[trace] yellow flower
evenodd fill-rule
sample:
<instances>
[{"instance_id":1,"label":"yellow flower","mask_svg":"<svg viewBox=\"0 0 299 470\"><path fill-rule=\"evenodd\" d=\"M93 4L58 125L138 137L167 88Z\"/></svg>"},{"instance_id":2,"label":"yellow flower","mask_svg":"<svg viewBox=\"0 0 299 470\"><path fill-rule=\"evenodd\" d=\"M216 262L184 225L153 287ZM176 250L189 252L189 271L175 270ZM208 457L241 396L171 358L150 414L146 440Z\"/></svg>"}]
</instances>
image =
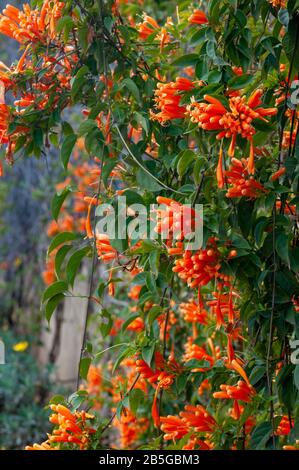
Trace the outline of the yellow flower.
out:
<instances>
[{"instance_id":1,"label":"yellow flower","mask_svg":"<svg viewBox=\"0 0 299 470\"><path fill-rule=\"evenodd\" d=\"M27 341L23 341L23 342L16 343L13 347L13 350L16 352L23 352L28 349L29 343Z\"/></svg>"}]
</instances>

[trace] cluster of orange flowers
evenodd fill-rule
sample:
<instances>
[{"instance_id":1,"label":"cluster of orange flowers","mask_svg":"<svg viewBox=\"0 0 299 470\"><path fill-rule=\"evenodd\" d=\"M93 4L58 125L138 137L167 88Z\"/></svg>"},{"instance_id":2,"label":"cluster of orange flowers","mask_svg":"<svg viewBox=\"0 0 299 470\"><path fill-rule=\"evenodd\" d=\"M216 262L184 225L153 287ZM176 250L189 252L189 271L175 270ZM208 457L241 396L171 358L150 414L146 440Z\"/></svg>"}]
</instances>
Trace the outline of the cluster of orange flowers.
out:
<instances>
[{"instance_id":1,"label":"cluster of orange flowers","mask_svg":"<svg viewBox=\"0 0 299 470\"><path fill-rule=\"evenodd\" d=\"M158 407L158 396L161 389L168 389L173 384L175 377L179 370L179 367L172 354L167 362L160 352L155 352L154 365L155 369L154 370L142 359L138 359L136 362L136 370L142 378L147 380L151 385L155 386L156 389L153 402L152 409L152 415L155 427L156 426L157 428L160 424L160 417Z\"/></svg>"},{"instance_id":2,"label":"cluster of orange flowers","mask_svg":"<svg viewBox=\"0 0 299 470\"><path fill-rule=\"evenodd\" d=\"M189 18L188 20L190 24L203 25L210 23L205 13L201 10L197 10L199 9L195 10Z\"/></svg>"},{"instance_id":3,"label":"cluster of orange flowers","mask_svg":"<svg viewBox=\"0 0 299 470\"><path fill-rule=\"evenodd\" d=\"M253 176L249 174L248 167L248 159L239 160L233 157L231 167L224 173L227 184L232 186L228 188L226 195L227 198L235 198L246 197L252 199L256 198L261 194L266 192L266 190Z\"/></svg>"},{"instance_id":4,"label":"cluster of orange flowers","mask_svg":"<svg viewBox=\"0 0 299 470\"><path fill-rule=\"evenodd\" d=\"M31 43L36 41L41 42L53 39L56 34L55 30L57 22L62 15L65 4L56 0L45 0L41 9L32 10L28 4L25 4L22 11L11 5L7 5L0 17L0 33L4 34L16 40L22 44Z\"/></svg>"},{"instance_id":5,"label":"cluster of orange flowers","mask_svg":"<svg viewBox=\"0 0 299 470\"><path fill-rule=\"evenodd\" d=\"M182 257L176 259L172 270L179 276L179 278L186 282L190 288L194 288L207 285L212 279L223 277L220 273L221 265L221 256L217 247L216 238L210 238L207 244L207 249L202 249L195 253L189 250L185 250L182 254Z\"/></svg>"},{"instance_id":6,"label":"cluster of orange flowers","mask_svg":"<svg viewBox=\"0 0 299 470\"><path fill-rule=\"evenodd\" d=\"M54 111L57 105L62 109L67 106L69 99L65 92L70 90L70 85L72 70L79 60L72 44L64 45L56 31L56 24L63 14L64 2L45 0L41 9L32 10L28 4L23 5L23 11L11 5L7 5L0 17L0 32L14 39L25 46L23 53L18 63L10 68L0 62L1 109L0 114L0 144L7 144L6 157L7 163L12 163L17 141L21 136L24 140L23 146L30 142L31 137L27 125L22 123L23 116L32 111L41 111L47 108ZM47 52L41 55L38 64L32 54L34 45L50 45L54 47L48 47ZM28 71L33 71L38 80L26 78L27 88L19 87L18 82L19 76ZM7 91L11 91L17 97L12 108L5 105L3 87ZM8 125L17 118L18 123L8 135Z\"/></svg>"},{"instance_id":7,"label":"cluster of orange flowers","mask_svg":"<svg viewBox=\"0 0 299 470\"><path fill-rule=\"evenodd\" d=\"M134 445L136 445L136 443L140 437L147 429L149 424L147 418L137 418L130 410L126 408L122 413L120 419L116 418L113 423L114 427L118 430L120 437L120 445L121 449L130 449Z\"/></svg>"},{"instance_id":8,"label":"cluster of orange flowers","mask_svg":"<svg viewBox=\"0 0 299 470\"><path fill-rule=\"evenodd\" d=\"M148 427L149 423L148 419L144 417L138 417L130 410L126 407L123 408L120 416L116 416L112 423L118 434L120 448L125 449L132 449L136 444L142 435ZM119 403L120 399L124 397L122 391L125 384L128 390L140 390L145 394L147 394L147 382L141 377L136 376L136 367L135 358L128 358L121 362L123 373L113 377L109 392L111 395L114 403ZM111 410L115 413L115 407Z\"/></svg>"},{"instance_id":9,"label":"cluster of orange flowers","mask_svg":"<svg viewBox=\"0 0 299 470\"><path fill-rule=\"evenodd\" d=\"M221 140L225 138L231 139L230 146L228 152L230 157L234 157L237 136L239 135L250 142L250 156L248 162L248 170L250 174L254 174L254 159L253 136L255 133L255 129L253 125L253 119L259 119L267 122L264 116L271 116L277 114L277 108L265 108L261 106L263 90L257 89L247 100L245 96L232 96L229 100L229 110L225 107L219 99L209 95L204 96L205 102L199 102L194 101L186 107L192 122L196 122L201 128L207 131L218 131L217 139Z\"/></svg>"},{"instance_id":10,"label":"cluster of orange flowers","mask_svg":"<svg viewBox=\"0 0 299 470\"><path fill-rule=\"evenodd\" d=\"M217 399L234 399L234 412L237 420L241 417L241 412L238 401L241 401L246 403L250 402L255 393L255 391L251 385L243 381L239 381L237 385L233 386L224 384L220 386L220 392L214 392L213 397Z\"/></svg>"},{"instance_id":11,"label":"cluster of orange flowers","mask_svg":"<svg viewBox=\"0 0 299 470\"><path fill-rule=\"evenodd\" d=\"M181 104L181 92L187 92L191 91L195 87L192 81L186 78L178 77L175 82L165 83L158 83L157 88L155 92L155 105L159 112L155 113L151 111L151 119L156 120L162 124L170 120L177 119L181 119L185 117L187 107Z\"/></svg>"},{"instance_id":12,"label":"cluster of orange flowers","mask_svg":"<svg viewBox=\"0 0 299 470\"><path fill-rule=\"evenodd\" d=\"M79 411L72 412L63 405L59 404L57 405L51 405L50 407L54 413L49 418L50 422L56 426L52 433L53 434L48 434L48 440L40 444L35 444L32 446L27 446L26 450L57 450L61 449L61 445L66 444L75 449L86 450L89 445L91 436L97 431L88 425L87 421L93 420L94 416L89 414L84 411L77 412Z\"/></svg>"},{"instance_id":13,"label":"cluster of orange flowers","mask_svg":"<svg viewBox=\"0 0 299 470\"><path fill-rule=\"evenodd\" d=\"M137 30L139 34L140 39L145 40L150 36L154 37L155 39L159 41L160 45L160 50L162 51L165 45L169 44L171 39L170 33L168 31L168 27L172 25L172 19L168 18L164 26L160 27L155 19L145 13L143 15L143 21L137 24Z\"/></svg>"},{"instance_id":14,"label":"cluster of orange flowers","mask_svg":"<svg viewBox=\"0 0 299 470\"><path fill-rule=\"evenodd\" d=\"M206 361L209 365L201 367L196 367L192 369L192 372L204 372L214 366L215 362L221 358L221 352L218 346L215 347L213 342L211 338L209 338L206 345L199 346L198 344L194 342L194 338L189 337L185 345L185 353L183 357L184 362L187 363L193 360L202 361ZM208 352L208 347L209 349L210 352Z\"/></svg>"},{"instance_id":15,"label":"cluster of orange flowers","mask_svg":"<svg viewBox=\"0 0 299 470\"><path fill-rule=\"evenodd\" d=\"M167 243L174 241L182 241L189 236L193 234L200 221L199 216L193 208L179 203L172 199L159 196L157 198L157 202L160 206L156 211L156 223L155 232L161 235L163 240L167 239ZM178 254L182 252L181 248L182 244L177 244L175 248L169 248L168 253L171 254Z\"/></svg>"},{"instance_id":16,"label":"cluster of orange flowers","mask_svg":"<svg viewBox=\"0 0 299 470\"><path fill-rule=\"evenodd\" d=\"M286 8L287 4L287 0L269 0L269 3L276 8Z\"/></svg>"},{"instance_id":17,"label":"cluster of orange flowers","mask_svg":"<svg viewBox=\"0 0 299 470\"><path fill-rule=\"evenodd\" d=\"M195 448L199 448L203 450L210 450L213 446L207 441L199 439L197 435L201 433L213 433L217 426L216 420L212 417L202 405L198 405L194 406L190 405L186 405L183 411L179 413L179 416L173 416L161 417L161 429L164 433L164 440L171 440L175 441L181 439L188 434L189 436L188 443L182 448L185 450Z\"/></svg>"}]
</instances>

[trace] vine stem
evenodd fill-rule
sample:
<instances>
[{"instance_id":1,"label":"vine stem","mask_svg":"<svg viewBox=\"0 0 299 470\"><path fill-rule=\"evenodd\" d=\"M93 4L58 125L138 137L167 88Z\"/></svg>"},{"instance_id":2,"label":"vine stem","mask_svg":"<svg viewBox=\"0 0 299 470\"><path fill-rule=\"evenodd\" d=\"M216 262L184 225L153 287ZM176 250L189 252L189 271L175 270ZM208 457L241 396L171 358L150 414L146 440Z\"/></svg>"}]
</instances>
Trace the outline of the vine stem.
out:
<instances>
[{"instance_id":1,"label":"vine stem","mask_svg":"<svg viewBox=\"0 0 299 470\"><path fill-rule=\"evenodd\" d=\"M94 301L93 292L94 277L97 259L96 240L95 232L96 228L96 220L95 218L93 226L94 237L93 244L92 263L90 275L89 280L89 284L86 309L85 316L83 334L82 342L79 361L78 368L77 381L76 385L78 390L80 383L80 365L84 354L87 338L87 332L91 309L90 310L91 301ZM102 179L102 175L103 159L101 161L101 171L96 197L96 205L98 205L100 195Z\"/></svg>"},{"instance_id":2,"label":"vine stem","mask_svg":"<svg viewBox=\"0 0 299 470\"><path fill-rule=\"evenodd\" d=\"M172 191L174 193L183 195L184 193L181 192L173 189L168 186L161 181L146 168L141 163L136 157L131 150L124 138L118 126L113 117L113 123L115 127L124 146L131 157L138 166L153 179L160 185L165 189Z\"/></svg>"},{"instance_id":3,"label":"vine stem","mask_svg":"<svg viewBox=\"0 0 299 470\"><path fill-rule=\"evenodd\" d=\"M100 437L103 437L102 436L107 429L111 426L114 420L117 415L117 411L113 413L113 414L110 418L107 424L105 425L100 434ZM134 388L138 381L140 377L140 374L138 374L127 392L125 393L123 398L126 398Z\"/></svg>"},{"instance_id":4,"label":"vine stem","mask_svg":"<svg viewBox=\"0 0 299 470\"><path fill-rule=\"evenodd\" d=\"M166 312L165 322L164 326L163 335L163 349L162 351L164 362L166 358L167 344L167 330L169 322L170 312L170 304ZM161 415L162 406L163 394L163 388L161 388L159 394L159 418ZM162 305L164 301L166 294L168 288L165 288L162 297L160 305ZM161 435L160 451L161 450L163 450L163 439ZM172 296L172 293L170 289L169 296L169 304ZM173 280L173 276L171 280L171 286L173 281Z\"/></svg>"},{"instance_id":5,"label":"vine stem","mask_svg":"<svg viewBox=\"0 0 299 470\"><path fill-rule=\"evenodd\" d=\"M86 345L87 337L88 324L91 312L90 305L91 301L93 297L93 291L94 277L96 265L97 258L96 241L96 217L93 223L93 229L94 237L93 244L92 263L90 276L89 281L88 299L86 308L84 325L82 342L79 361L78 367L77 382L77 389L79 388L80 382L80 366L84 353ZM104 144L103 146L103 155L101 160L99 181L96 196L96 207L99 202L102 183L102 174L104 159ZM104 43L102 56L104 71L106 92L109 101L109 92L107 84L107 68ZM100 15L100 21L103 26L103 21L102 0L99 1Z\"/></svg>"},{"instance_id":6,"label":"vine stem","mask_svg":"<svg viewBox=\"0 0 299 470\"><path fill-rule=\"evenodd\" d=\"M273 448L276 449L275 432L274 411L273 390L271 357L272 353L272 348L274 333L275 295L276 297L276 276L277 272L276 251L276 203L277 199L275 199L272 214L272 226L273 234L272 241L273 263L273 275L272 290L271 309L269 331L267 351L266 362L266 370L268 390L270 397L270 418L272 429ZM295 54L298 46L299 38L299 27L297 25L294 49L290 63L290 67L286 85L284 105L280 130L280 132L278 162L278 168L280 168L282 161L282 146L285 123L283 120L287 107L287 100L290 87L290 82L293 70L295 58ZM292 141L292 133L290 136L290 146ZM290 148L288 153L290 154Z\"/></svg>"},{"instance_id":7,"label":"vine stem","mask_svg":"<svg viewBox=\"0 0 299 470\"><path fill-rule=\"evenodd\" d=\"M273 393L272 370L271 359L272 347L274 332L274 320L275 306L276 284L276 274L277 270L276 261L276 235L275 231L276 221L276 208L274 204L273 211L273 236L272 240L273 246L273 264L274 262L273 274L272 295L270 320L267 353L266 362L266 366L267 380L268 390L270 397L270 418L272 429L272 434L274 450L276 445L275 442L275 433L274 412Z\"/></svg>"}]
</instances>

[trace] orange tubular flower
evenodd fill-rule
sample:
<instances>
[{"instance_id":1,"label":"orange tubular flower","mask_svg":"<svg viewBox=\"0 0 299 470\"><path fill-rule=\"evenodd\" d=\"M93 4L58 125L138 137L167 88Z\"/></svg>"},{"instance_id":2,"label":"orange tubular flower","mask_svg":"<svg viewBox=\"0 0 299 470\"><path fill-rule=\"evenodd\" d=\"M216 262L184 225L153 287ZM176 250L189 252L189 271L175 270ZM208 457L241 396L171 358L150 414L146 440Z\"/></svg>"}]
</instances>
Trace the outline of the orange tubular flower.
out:
<instances>
[{"instance_id":1,"label":"orange tubular flower","mask_svg":"<svg viewBox=\"0 0 299 470\"><path fill-rule=\"evenodd\" d=\"M274 7L279 9L282 8L286 8L287 4L287 0L269 0L269 3Z\"/></svg>"},{"instance_id":2,"label":"orange tubular flower","mask_svg":"<svg viewBox=\"0 0 299 470\"><path fill-rule=\"evenodd\" d=\"M209 238L207 249L202 249L197 252L187 251L189 250L184 251L183 256L175 261L175 265L172 270L184 281L187 282L188 286L192 288L207 285L211 280L221 276L219 272L221 266L220 259L220 255L214 238Z\"/></svg>"},{"instance_id":3,"label":"orange tubular flower","mask_svg":"<svg viewBox=\"0 0 299 470\"><path fill-rule=\"evenodd\" d=\"M298 451L299 449L299 440L296 440L295 445L287 445L283 446L283 450L290 451Z\"/></svg>"},{"instance_id":4,"label":"orange tubular flower","mask_svg":"<svg viewBox=\"0 0 299 470\"><path fill-rule=\"evenodd\" d=\"M116 249L111 246L109 238L106 234L96 234L96 247L99 259L101 259L104 263L108 263L118 259L118 253Z\"/></svg>"},{"instance_id":5,"label":"orange tubular flower","mask_svg":"<svg viewBox=\"0 0 299 470\"><path fill-rule=\"evenodd\" d=\"M9 142L9 138L7 132L10 118L10 114L8 106L5 104L0 104L0 145L5 144Z\"/></svg>"},{"instance_id":6,"label":"orange tubular flower","mask_svg":"<svg viewBox=\"0 0 299 470\"><path fill-rule=\"evenodd\" d=\"M286 169L287 168L283 167L281 168L271 176L271 180L274 181L275 181L280 178L280 177L286 173Z\"/></svg>"},{"instance_id":7,"label":"orange tubular flower","mask_svg":"<svg viewBox=\"0 0 299 470\"><path fill-rule=\"evenodd\" d=\"M233 323L237 319L239 315L239 311L234 309L233 301L233 297L237 297L237 294L230 289L230 293L222 293L222 286L220 283L218 286L218 291L213 292L214 299L206 302L206 304L210 307L211 311L216 317L217 328L220 328L220 326L226 324L226 318L229 323Z\"/></svg>"},{"instance_id":8,"label":"orange tubular flower","mask_svg":"<svg viewBox=\"0 0 299 470\"><path fill-rule=\"evenodd\" d=\"M93 395L97 395L100 393L103 380L102 377L102 373L100 367L101 366L96 366L91 364L88 371L87 380L87 390L89 394Z\"/></svg>"},{"instance_id":9,"label":"orange tubular flower","mask_svg":"<svg viewBox=\"0 0 299 470\"><path fill-rule=\"evenodd\" d=\"M160 418L158 408L158 396L161 389L168 389L173 383L175 377L174 373L178 366L176 362L171 355L167 363L160 352L155 352L155 370L151 369L145 361L141 359L136 361L136 370L140 375L142 379L147 379L149 383L150 383L156 387L154 398L152 406L152 415L154 424L157 428L160 423Z\"/></svg>"},{"instance_id":10,"label":"orange tubular flower","mask_svg":"<svg viewBox=\"0 0 299 470\"><path fill-rule=\"evenodd\" d=\"M224 384L220 386L220 392L213 393L213 397L217 399L230 399L239 400L248 403L250 402L255 393L254 387L249 386L243 381L238 381L237 385L235 386L226 385Z\"/></svg>"},{"instance_id":11,"label":"orange tubular flower","mask_svg":"<svg viewBox=\"0 0 299 470\"><path fill-rule=\"evenodd\" d=\"M278 436L285 436L289 434L294 426L294 420L290 420L288 416L283 416L277 429L275 433Z\"/></svg>"},{"instance_id":12,"label":"orange tubular flower","mask_svg":"<svg viewBox=\"0 0 299 470\"><path fill-rule=\"evenodd\" d=\"M179 440L183 438L189 431L189 427L185 421L181 418L176 416L172 416L168 415L170 416L160 418L161 423L161 430L165 433L164 436L164 440Z\"/></svg>"},{"instance_id":13,"label":"orange tubular flower","mask_svg":"<svg viewBox=\"0 0 299 470\"><path fill-rule=\"evenodd\" d=\"M220 386L220 392L214 392L212 396L216 399L234 399L233 413L234 419L239 420L242 413L242 409L239 404L239 400L248 404L252 399L256 392L252 386L243 381L239 381L236 386L232 386L224 384Z\"/></svg>"},{"instance_id":14,"label":"orange tubular flower","mask_svg":"<svg viewBox=\"0 0 299 470\"><path fill-rule=\"evenodd\" d=\"M53 39L55 36L55 29L57 21L62 15L62 11L65 4L56 0L46 0L41 10L31 10L29 5L25 4L22 11L11 5L7 5L0 17L0 32L16 40L22 44L29 42L35 42L39 41L46 42L47 38Z\"/></svg>"},{"instance_id":15,"label":"orange tubular flower","mask_svg":"<svg viewBox=\"0 0 299 470\"><path fill-rule=\"evenodd\" d=\"M210 23L205 13L201 10L197 10L199 9L195 10L193 14L188 18L188 22L191 24L196 24L201 25Z\"/></svg>"},{"instance_id":16,"label":"orange tubular flower","mask_svg":"<svg viewBox=\"0 0 299 470\"><path fill-rule=\"evenodd\" d=\"M219 189L223 189L225 182L225 180L223 168L223 151L222 147L221 147L219 155L219 159L217 167L216 175L218 186Z\"/></svg>"},{"instance_id":17,"label":"orange tubular flower","mask_svg":"<svg viewBox=\"0 0 299 470\"><path fill-rule=\"evenodd\" d=\"M51 405L50 407L54 413L50 416L49 421L56 426L52 433L48 435L48 440L40 445L28 446L25 450L49 450L52 448L51 444L54 444L57 449L60 449L60 445L64 443L69 444L73 444L79 447L80 450L86 450L90 441L90 436L96 432L96 430L88 426L86 422L87 421L94 419L94 416L89 414L84 411L72 413L69 409L59 403L58 405Z\"/></svg>"},{"instance_id":18,"label":"orange tubular flower","mask_svg":"<svg viewBox=\"0 0 299 470\"><path fill-rule=\"evenodd\" d=\"M143 22L137 25L137 29L139 33L139 37L144 40L149 36L154 33L158 33L160 29L159 25L158 24L155 19L144 13L143 16Z\"/></svg>"},{"instance_id":19,"label":"orange tubular flower","mask_svg":"<svg viewBox=\"0 0 299 470\"><path fill-rule=\"evenodd\" d=\"M142 286L138 285L134 285L136 286L131 287L130 292L129 290L128 297L132 300L138 301L137 300L139 299L139 295L142 288Z\"/></svg>"},{"instance_id":20,"label":"orange tubular flower","mask_svg":"<svg viewBox=\"0 0 299 470\"><path fill-rule=\"evenodd\" d=\"M162 235L162 238L168 240L166 241L179 240L176 244L175 248L169 248L167 252L171 255L182 254L183 244L179 242L182 241L189 235L194 233L196 227L196 223L199 223L199 216L194 209L183 205L172 199L158 196L157 201L162 207L157 209L157 224L155 228L155 232Z\"/></svg>"},{"instance_id":21,"label":"orange tubular flower","mask_svg":"<svg viewBox=\"0 0 299 470\"><path fill-rule=\"evenodd\" d=\"M194 101L186 108L192 122L198 123L198 126L207 131L218 131L217 139L230 138L231 141L228 153L230 157L234 157L237 134L241 136L250 142L250 157L248 163L248 169L249 173L254 173L254 159L253 136L256 132L251 122L255 119L260 119L267 122L264 116L271 116L277 113L277 108L265 108L261 107L261 98L263 91L258 89L247 100L246 97L234 96L229 99L229 110L217 99L208 95L203 96L206 102L199 103Z\"/></svg>"},{"instance_id":22,"label":"orange tubular flower","mask_svg":"<svg viewBox=\"0 0 299 470\"><path fill-rule=\"evenodd\" d=\"M259 182L254 179L254 177L249 175L248 164L248 160L244 159L238 161L236 158L232 158L232 164L227 172L225 170L225 176L228 184L232 186L228 188L226 195L227 198L234 198L247 197L253 200L263 193L267 191Z\"/></svg>"},{"instance_id":23,"label":"orange tubular flower","mask_svg":"<svg viewBox=\"0 0 299 470\"><path fill-rule=\"evenodd\" d=\"M204 395L205 391L209 392L211 389L211 385L208 379L204 379L198 389L198 392L199 396L200 396Z\"/></svg>"},{"instance_id":24,"label":"orange tubular flower","mask_svg":"<svg viewBox=\"0 0 299 470\"><path fill-rule=\"evenodd\" d=\"M184 119L186 111L186 106L180 104L181 100L181 92L187 92L193 89L194 85L192 81L186 78L178 77L175 82L165 83L158 83L157 88L155 92L155 107L161 112L155 113L151 111L151 119L156 120L162 124L170 120L177 119Z\"/></svg>"},{"instance_id":25,"label":"orange tubular flower","mask_svg":"<svg viewBox=\"0 0 299 470\"><path fill-rule=\"evenodd\" d=\"M179 308L180 312L183 316L186 322L190 322L195 324L199 324L206 325L207 323L207 311L205 310L201 299L200 299L199 303L195 302L194 300L190 300L186 303L181 303Z\"/></svg>"},{"instance_id":26,"label":"orange tubular flower","mask_svg":"<svg viewBox=\"0 0 299 470\"><path fill-rule=\"evenodd\" d=\"M120 445L121 449L130 449L137 442L139 437L145 432L148 427L148 420L145 418L141 418L137 419L131 411L127 409L125 409L120 418L121 419L116 418L113 423L114 427L118 429L119 435Z\"/></svg>"},{"instance_id":27,"label":"orange tubular flower","mask_svg":"<svg viewBox=\"0 0 299 470\"><path fill-rule=\"evenodd\" d=\"M214 365L217 360L220 359L220 348L218 347L214 348L214 346L211 339L207 341L211 351L211 354L208 353L205 345L201 346L193 342L193 338L189 338L185 346L184 362L190 361L194 359L200 361L207 361L210 365L210 369ZM209 367L203 367L192 369L192 372L205 372Z\"/></svg>"},{"instance_id":28,"label":"orange tubular flower","mask_svg":"<svg viewBox=\"0 0 299 470\"><path fill-rule=\"evenodd\" d=\"M200 450L205 451L212 450L212 445L208 442L206 442L200 439L196 438L190 438L185 446L182 447L182 450Z\"/></svg>"},{"instance_id":29,"label":"orange tubular flower","mask_svg":"<svg viewBox=\"0 0 299 470\"><path fill-rule=\"evenodd\" d=\"M192 406L188 404L185 408L185 411L181 412L180 415L190 428L193 428L195 432L213 432L217 425L215 419L211 416L209 414L206 410L202 405Z\"/></svg>"},{"instance_id":30,"label":"orange tubular flower","mask_svg":"<svg viewBox=\"0 0 299 470\"><path fill-rule=\"evenodd\" d=\"M156 428L160 425L160 418L158 406L158 396L161 389L167 389L173 384L175 376L165 372L161 372L158 377L158 381L157 385L152 406L152 413L153 421Z\"/></svg>"},{"instance_id":31,"label":"orange tubular flower","mask_svg":"<svg viewBox=\"0 0 299 470\"><path fill-rule=\"evenodd\" d=\"M217 424L213 417L209 415L205 408L200 405L195 406L185 405L184 411L180 412L179 417L173 416L161 417L161 429L164 433L164 440L178 440L182 438L187 434L194 432L194 433L207 432L212 432L216 429Z\"/></svg>"}]
</instances>

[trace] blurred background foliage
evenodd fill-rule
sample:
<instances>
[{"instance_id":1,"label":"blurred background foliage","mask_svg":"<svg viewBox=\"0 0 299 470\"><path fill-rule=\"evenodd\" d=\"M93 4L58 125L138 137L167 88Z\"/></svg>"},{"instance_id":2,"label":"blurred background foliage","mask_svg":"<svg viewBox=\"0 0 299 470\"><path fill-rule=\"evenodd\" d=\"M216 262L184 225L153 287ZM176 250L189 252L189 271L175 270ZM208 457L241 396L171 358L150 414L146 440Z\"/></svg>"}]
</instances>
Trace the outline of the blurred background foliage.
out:
<instances>
[{"instance_id":1,"label":"blurred background foliage","mask_svg":"<svg viewBox=\"0 0 299 470\"><path fill-rule=\"evenodd\" d=\"M44 268L47 239L45 227L51 218L50 211L50 204L61 170L56 153L40 159L23 159L15 164L12 169L6 167L5 179L1 179L0 184L0 336L5 345L6 364L0 366L0 449L22 448L30 441L40 440L48 426L48 410L44 408L50 397L57 388L51 381L52 366L41 366L36 360L36 350L39 345L39 335L41 326L40 299L44 287L41 274ZM5 37L0 43L0 61L10 64L18 55L18 43ZM23 351L14 351L15 345L24 345L25 340L29 346ZM6 6L8 0L0 0L0 11ZM25 2L19 1L9 2L18 7Z\"/></svg>"}]
</instances>

